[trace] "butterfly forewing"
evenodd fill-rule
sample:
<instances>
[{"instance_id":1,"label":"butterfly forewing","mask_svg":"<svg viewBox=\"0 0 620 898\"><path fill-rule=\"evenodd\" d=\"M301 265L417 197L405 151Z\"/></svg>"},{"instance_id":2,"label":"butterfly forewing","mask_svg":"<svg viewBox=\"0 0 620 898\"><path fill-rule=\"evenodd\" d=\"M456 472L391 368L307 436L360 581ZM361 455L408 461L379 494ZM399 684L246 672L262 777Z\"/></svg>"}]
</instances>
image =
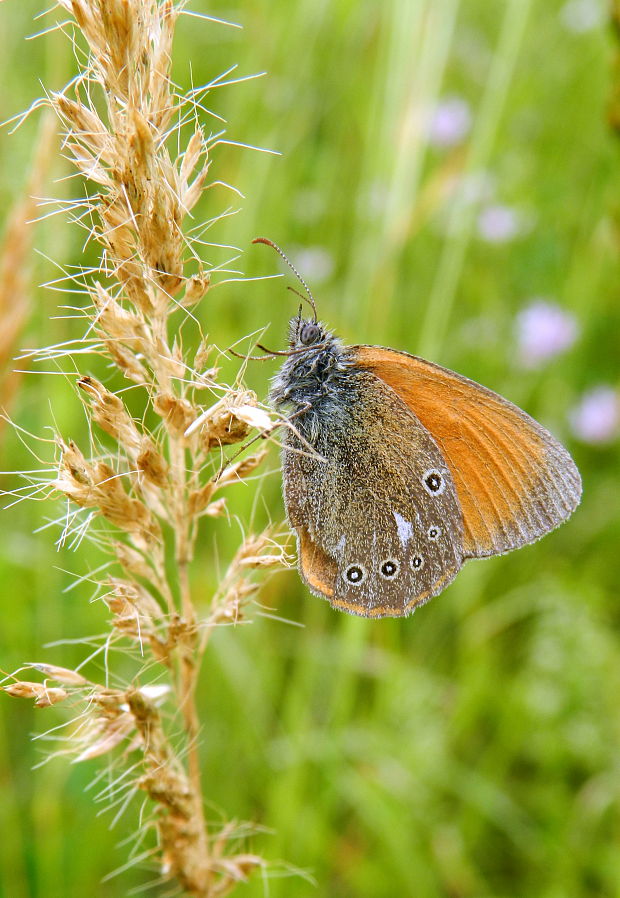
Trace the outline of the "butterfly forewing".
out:
<instances>
[{"instance_id":1,"label":"butterfly forewing","mask_svg":"<svg viewBox=\"0 0 620 898\"><path fill-rule=\"evenodd\" d=\"M508 551L536 540L565 520L577 506L581 493L581 482L576 466L567 452L548 431L509 401L472 381L444 368L408 354L374 346L359 346L352 349L357 366L376 375L397 394L433 437L451 473L462 512L463 528L463 552L465 557L481 557Z\"/></svg>"},{"instance_id":2,"label":"butterfly forewing","mask_svg":"<svg viewBox=\"0 0 620 898\"><path fill-rule=\"evenodd\" d=\"M409 613L419 604L442 590L455 576L462 563L462 516L451 471L432 436L389 386L370 373L359 371L349 378L347 392L334 407L328 421L321 415L321 425L311 433L311 452L292 429L287 433L284 450L285 498L290 522L297 530L301 571L311 590L328 598L335 607L357 614L374 617L399 616Z\"/></svg>"}]
</instances>

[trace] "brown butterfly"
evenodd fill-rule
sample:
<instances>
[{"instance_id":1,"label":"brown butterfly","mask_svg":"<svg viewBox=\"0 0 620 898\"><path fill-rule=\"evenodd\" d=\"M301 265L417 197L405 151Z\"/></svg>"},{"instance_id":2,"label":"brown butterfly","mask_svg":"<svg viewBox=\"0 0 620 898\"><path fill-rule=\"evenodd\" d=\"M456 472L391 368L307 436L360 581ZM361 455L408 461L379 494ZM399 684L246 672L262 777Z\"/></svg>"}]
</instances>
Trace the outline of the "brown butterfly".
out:
<instances>
[{"instance_id":1,"label":"brown butterfly","mask_svg":"<svg viewBox=\"0 0 620 898\"><path fill-rule=\"evenodd\" d=\"M284 496L289 522L297 532L300 574L314 594L327 598L334 608L366 617L405 616L442 590L454 579L465 560L504 553L533 542L566 520L578 505L582 489L579 473L569 454L548 431L508 400L467 378L408 353L375 346L346 346L318 320L312 295L301 278L315 314L310 318L295 317L290 324L290 350L272 386L271 398L276 407L291 410L283 447Z\"/></svg>"}]
</instances>

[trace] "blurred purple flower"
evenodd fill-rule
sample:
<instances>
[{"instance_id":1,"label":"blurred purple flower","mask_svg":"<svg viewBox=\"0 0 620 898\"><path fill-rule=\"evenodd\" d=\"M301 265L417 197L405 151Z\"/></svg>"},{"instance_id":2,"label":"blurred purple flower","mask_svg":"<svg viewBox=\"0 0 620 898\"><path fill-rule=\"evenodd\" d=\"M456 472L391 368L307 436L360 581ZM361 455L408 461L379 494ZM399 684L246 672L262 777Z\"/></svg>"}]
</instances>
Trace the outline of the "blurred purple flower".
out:
<instances>
[{"instance_id":1,"label":"blurred purple flower","mask_svg":"<svg viewBox=\"0 0 620 898\"><path fill-rule=\"evenodd\" d=\"M457 97L446 97L438 102L430 115L427 135L429 143L434 146L441 148L451 147L461 142L469 132L471 127L471 114L469 104L464 99Z\"/></svg>"},{"instance_id":2,"label":"blurred purple flower","mask_svg":"<svg viewBox=\"0 0 620 898\"><path fill-rule=\"evenodd\" d=\"M521 229L521 223L518 213L513 208L499 204L487 205L479 212L477 224L480 237L488 242L495 243L501 243L509 241L517 235Z\"/></svg>"},{"instance_id":3,"label":"blurred purple flower","mask_svg":"<svg viewBox=\"0 0 620 898\"><path fill-rule=\"evenodd\" d=\"M584 442L592 444L603 444L609 442L617 436L620 431L620 397L617 391L611 386L601 385L590 390L583 394L580 402L570 411L569 418L572 430L575 436Z\"/></svg>"},{"instance_id":4,"label":"blurred purple flower","mask_svg":"<svg viewBox=\"0 0 620 898\"><path fill-rule=\"evenodd\" d=\"M517 341L520 360L525 367L534 368L571 347L577 338L579 330L576 318L555 303L542 299L536 299L518 313L516 321Z\"/></svg>"},{"instance_id":5,"label":"blurred purple flower","mask_svg":"<svg viewBox=\"0 0 620 898\"><path fill-rule=\"evenodd\" d=\"M581 34L598 27L602 24L606 17L606 12L604 4L598 0L568 0L561 9L559 14L560 20L566 29L574 33Z\"/></svg>"}]
</instances>

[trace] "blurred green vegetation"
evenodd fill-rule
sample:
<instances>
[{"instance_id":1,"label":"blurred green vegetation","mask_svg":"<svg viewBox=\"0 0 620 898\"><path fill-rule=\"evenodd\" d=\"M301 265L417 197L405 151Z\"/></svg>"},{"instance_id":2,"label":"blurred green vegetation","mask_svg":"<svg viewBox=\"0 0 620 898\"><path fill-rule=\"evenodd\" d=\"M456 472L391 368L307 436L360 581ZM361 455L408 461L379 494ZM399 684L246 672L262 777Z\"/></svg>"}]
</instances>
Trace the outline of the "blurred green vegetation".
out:
<instances>
[{"instance_id":1,"label":"blurred green vegetation","mask_svg":"<svg viewBox=\"0 0 620 898\"><path fill-rule=\"evenodd\" d=\"M620 520L617 444L593 445L572 438L567 417L585 390L618 379L620 142L605 124L615 44L597 0L387 0L246 0L239 4L196 0L192 8L243 23L242 32L184 16L175 47L175 75L180 85L201 84L238 62L234 77L267 70L267 77L214 91L207 103L227 120L230 139L280 150L281 158L224 145L213 154L218 177L243 191L242 211L211 230L207 239L244 247L243 270L258 277L278 270L277 258L248 241L264 233L291 252L316 294L321 314L350 342L381 343L425 355L496 389L527 409L569 445L584 476L584 500L573 520L540 543L508 556L468 565L445 593L407 620L371 622L337 614L304 590L294 572L279 573L266 583L260 600L270 612L302 627L265 617L218 633L208 654L201 692L205 789L214 815L256 821L270 830L250 840L251 850L311 872L319 888L301 878L254 880L239 895L440 898L599 898L620 893L618 592ZM74 767L60 757L33 771L51 744L29 740L62 720L61 710L33 711L28 702L0 701L0 895L12 898L122 897L157 871L133 870L102 884L102 877L126 861L124 841L136 830L136 807L115 823L85 788L103 767L99 760ZM103 561L92 546L55 551L56 529L37 530L61 512L46 503L24 502L3 512L0 563L1 666L8 671L29 660L76 664L89 649L80 645L42 646L102 633L106 619L87 582L66 589ZM51 24L55 14L32 23L40 3L14 0L0 5L0 120L16 115L47 89L61 88L74 74L69 44L59 33L26 42L23 37ZM205 328L221 348L270 322L267 343L281 346L293 306L282 281L256 281L212 290L199 309ZM12 415L27 431L49 437L53 422L86 445L87 426L71 377L25 375ZM580 333L574 346L535 369L518 364L515 315L536 296L545 296L576 317ZM38 225L34 284L60 277L62 266L84 264L83 232L54 217ZM37 129L37 114L14 133L0 132L0 206L5 213L24 187ZM81 335L82 322L51 318L68 297L38 288L23 345L46 345ZM222 565L239 544L235 522L208 524L193 575L207 601ZM255 483L240 487L233 503L242 520L283 517L276 452L256 500ZM452 146L437 146L423 125L425 112L450 96L472 117ZM3 432L2 471L37 467L13 433ZM75 196L85 189L58 161L48 195ZM208 194L197 220L238 204L233 193ZM480 220L485 207L509 222L513 232L489 236ZM247 383L265 397L272 364L249 367ZM96 360L81 357L82 371L103 373ZM14 474L4 473L3 489L19 486ZM27 441L49 459L50 447Z\"/></svg>"}]
</instances>

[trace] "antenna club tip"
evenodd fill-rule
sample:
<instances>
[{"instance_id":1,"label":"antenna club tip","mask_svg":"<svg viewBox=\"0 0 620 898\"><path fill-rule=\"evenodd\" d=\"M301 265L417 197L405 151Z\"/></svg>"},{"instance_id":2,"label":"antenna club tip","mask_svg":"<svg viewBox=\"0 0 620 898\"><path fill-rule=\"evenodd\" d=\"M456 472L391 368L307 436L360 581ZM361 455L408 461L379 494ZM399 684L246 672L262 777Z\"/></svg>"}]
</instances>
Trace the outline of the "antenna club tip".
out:
<instances>
[{"instance_id":1,"label":"antenna club tip","mask_svg":"<svg viewBox=\"0 0 620 898\"><path fill-rule=\"evenodd\" d=\"M265 244L270 246L274 246L273 242L267 238L263 237L256 237L250 242L253 244L258 244L260 243Z\"/></svg>"}]
</instances>

